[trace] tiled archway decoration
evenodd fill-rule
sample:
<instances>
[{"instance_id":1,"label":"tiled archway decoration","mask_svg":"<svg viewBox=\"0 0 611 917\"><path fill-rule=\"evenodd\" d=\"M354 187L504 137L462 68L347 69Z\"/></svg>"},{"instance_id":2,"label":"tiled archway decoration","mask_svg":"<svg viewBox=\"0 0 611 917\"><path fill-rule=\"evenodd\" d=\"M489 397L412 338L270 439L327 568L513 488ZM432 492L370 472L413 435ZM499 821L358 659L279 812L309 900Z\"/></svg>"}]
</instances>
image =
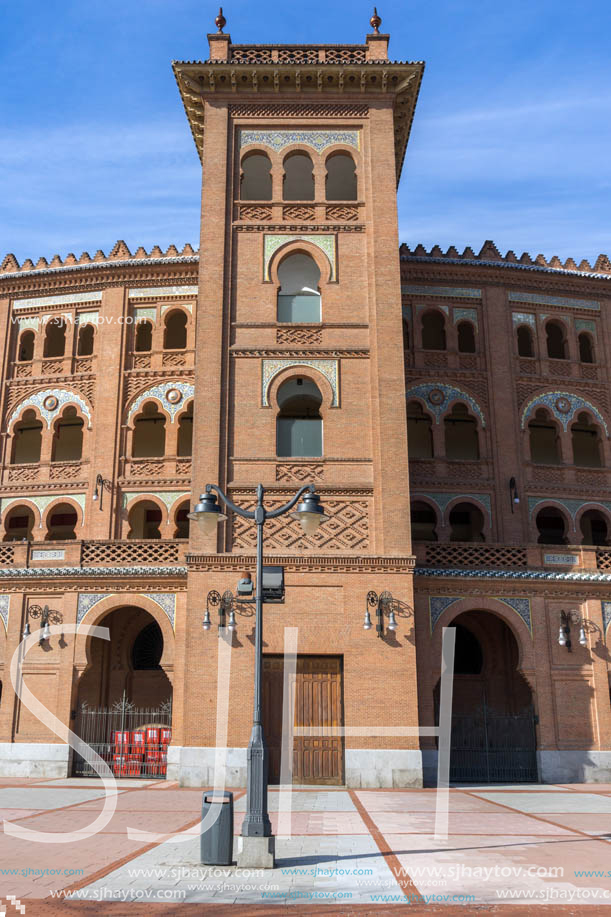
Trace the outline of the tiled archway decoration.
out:
<instances>
[{"instance_id":1,"label":"tiled archway decoration","mask_svg":"<svg viewBox=\"0 0 611 917\"><path fill-rule=\"evenodd\" d=\"M474 414L479 418L482 428L486 427L483 411L478 403L473 397L457 387L438 382L416 384L406 389L406 399L408 400L413 397L420 397L425 403L426 407L435 417L436 423L439 423L440 419L447 410L451 402L456 400L466 403Z\"/></svg>"},{"instance_id":2,"label":"tiled archway decoration","mask_svg":"<svg viewBox=\"0 0 611 917\"><path fill-rule=\"evenodd\" d=\"M54 420L60 413L64 406L70 404L77 405L88 421L89 427L91 427L91 412L89 406L79 394L66 389L45 389L29 396L18 404L14 409L7 424L8 429L27 407L36 407L49 428Z\"/></svg>"},{"instance_id":3,"label":"tiled archway decoration","mask_svg":"<svg viewBox=\"0 0 611 917\"><path fill-rule=\"evenodd\" d=\"M332 407L337 407L339 403L338 390L338 360L309 360L284 360L262 360L262 406L269 406L268 394L270 383L277 374L289 367L310 367L321 373L328 381L332 389Z\"/></svg>"},{"instance_id":4,"label":"tiled archway decoration","mask_svg":"<svg viewBox=\"0 0 611 917\"><path fill-rule=\"evenodd\" d=\"M581 508L587 505L594 507L599 506L605 509L611 514L611 502L590 500L566 499L560 499L549 497L530 496L528 499L529 517L532 517L537 507L542 504L555 504L565 508L574 522L577 514Z\"/></svg>"},{"instance_id":5,"label":"tiled archway decoration","mask_svg":"<svg viewBox=\"0 0 611 917\"><path fill-rule=\"evenodd\" d=\"M82 513L83 526L85 519L85 502L86 498L85 494L60 493L56 493L52 495L39 496L30 494L25 494L21 497L13 497L0 499L0 512L3 518L5 513L12 505L21 503L28 501L34 504L37 508L39 512L40 520L39 528L42 527L42 520L45 511L51 503L55 502L59 503L66 500L71 500L77 503L81 509Z\"/></svg>"},{"instance_id":6,"label":"tiled archway decoration","mask_svg":"<svg viewBox=\"0 0 611 917\"><path fill-rule=\"evenodd\" d=\"M190 498L189 492L175 491L177 492L157 492L153 493L141 492L123 492L123 508L126 508L134 498L149 498L156 497L162 501L165 505L169 514L173 505L182 498Z\"/></svg>"},{"instance_id":7,"label":"tiled archway decoration","mask_svg":"<svg viewBox=\"0 0 611 917\"><path fill-rule=\"evenodd\" d=\"M269 266L272 257L278 249L288 243L295 241L306 241L318 247L328 259L331 270L330 277L331 281L336 281L336 242L335 235L329 234L282 234L278 235L264 234L264 281L270 281Z\"/></svg>"},{"instance_id":8,"label":"tiled archway decoration","mask_svg":"<svg viewBox=\"0 0 611 917\"><path fill-rule=\"evenodd\" d=\"M572 393L563 391L550 391L536 396L529 401L523 409L521 417L521 428L524 429L529 415L538 407L545 407L551 411L553 415L562 425L565 432L578 411L583 410L590 412L603 427L607 436L609 436L607 425L599 410L588 401L582 397Z\"/></svg>"},{"instance_id":9,"label":"tiled archway decoration","mask_svg":"<svg viewBox=\"0 0 611 917\"><path fill-rule=\"evenodd\" d=\"M79 594L77 608L77 627L79 626L86 615L92 608L102 600L110 597L125 600L125 605L129 604L130 594L102 593L86 594ZM176 593L148 593L130 596L132 598L145 597L155 602L166 614L173 628L175 624Z\"/></svg>"},{"instance_id":10,"label":"tiled archway decoration","mask_svg":"<svg viewBox=\"0 0 611 917\"><path fill-rule=\"evenodd\" d=\"M356 130L337 131L325 130L266 130L262 131L244 129L240 130L240 149L252 145L264 146L278 152L294 144L308 145L319 153L334 145L348 146L358 150L360 145L360 131Z\"/></svg>"},{"instance_id":11,"label":"tiled archway decoration","mask_svg":"<svg viewBox=\"0 0 611 917\"><path fill-rule=\"evenodd\" d=\"M482 493L465 493L461 492L457 493L425 492L412 492L412 498L425 497L435 503L440 511L442 520L444 518L447 507L451 502L459 498L463 502L473 501L478 503L485 508L490 516L491 508L490 495Z\"/></svg>"},{"instance_id":12,"label":"tiled archway decoration","mask_svg":"<svg viewBox=\"0 0 611 917\"><path fill-rule=\"evenodd\" d=\"M129 409L127 421L129 423L145 401L152 398L158 400L170 416L172 422L174 422L176 414L184 408L186 402L194 393L194 385L191 383L172 380L155 385L136 396Z\"/></svg>"},{"instance_id":13,"label":"tiled archway decoration","mask_svg":"<svg viewBox=\"0 0 611 917\"><path fill-rule=\"evenodd\" d=\"M522 619L528 628L532 637L532 627L530 599L525 597L507 597L493 596L494 600L502 603L513 609ZM429 610L431 633L434 629L437 622L445 610L456 602L465 598L465 596L456 596L452 597L438 596L429 596ZM488 613L494 614L486 608L484 611Z\"/></svg>"},{"instance_id":14,"label":"tiled archway decoration","mask_svg":"<svg viewBox=\"0 0 611 917\"><path fill-rule=\"evenodd\" d=\"M0 595L0 619L1 617L5 628L5 633L8 629L8 619L9 611L10 595Z\"/></svg>"}]
</instances>

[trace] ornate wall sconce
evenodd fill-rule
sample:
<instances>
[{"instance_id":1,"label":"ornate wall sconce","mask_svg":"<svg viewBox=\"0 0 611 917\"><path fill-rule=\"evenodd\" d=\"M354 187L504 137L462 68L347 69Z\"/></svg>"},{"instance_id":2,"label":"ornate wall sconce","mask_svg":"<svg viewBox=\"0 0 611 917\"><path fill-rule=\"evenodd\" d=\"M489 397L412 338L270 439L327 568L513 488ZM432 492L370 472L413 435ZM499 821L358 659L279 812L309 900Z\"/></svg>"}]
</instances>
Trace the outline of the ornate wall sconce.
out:
<instances>
[{"instance_id":1,"label":"ornate wall sconce","mask_svg":"<svg viewBox=\"0 0 611 917\"><path fill-rule=\"evenodd\" d=\"M561 610L560 615L560 624L558 642L560 646L565 646L568 652L572 652L571 631L571 625L579 628L579 644L585 648L588 642L586 634L596 632L598 629L594 623L584 618L575 610L571 610L567 611Z\"/></svg>"},{"instance_id":2,"label":"ornate wall sconce","mask_svg":"<svg viewBox=\"0 0 611 917\"><path fill-rule=\"evenodd\" d=\"M217 590L212 590L207 594L206 609L202 623L204 631L210 630L212 625L211 616L211 610L218 610L218 623L219 637L222 628L226 627L232 633L237 630L236 613L245 616L252 616L254 612L246 609L242 610L241 606L254 604L256 600L252 597L253 585L249 572L239 580L236 597L229 589L225 591L222 596Z\"/></svg>"},{"instance_id":3,"label":"ornate wall sconce","mask_svg":"<svg viewBox=\"0 0 611 917\"><path fill-rule=\"evenodd\" d=\"M41 646L50 639L50 635L49 623L54 625L63 623L63 615L59 612L51 609L47 606L34 605L29 605L26 611L26 616L25 625L23 633L23 639L27 639L31 633L29 622L29 618L37 619L41 618L41 630L39 640Z\"/></svg>"},{"instance_id":4,"label":"ornate wall sconce","mask_svg":"<svg viewBox=\"0 0 611 917\"><path fill-rule=\"evenodd\" d=\"M91 500L99 503L99 510L102 511L102 499L104 490L111 492L112 490L112 481L104 479L102 475L99 472L96 477L94 492Z\"/></svg>"},{"instance_id":5,"label":"ornate wall sconce","mask_svg":"<svg viewBox=\"0 0 611 917\"><path fill-rule=\"evenodd\" d=\"M372 624L370 610L375 608L376 618L377 618L376 625L377 636L382 639L384 635L384 616L388 617L388 621L387 630L393 632L397 630L397 623L395 615L395 600L390 592L384 591L379 595L374 591L367 592L366 609L363 626L366 631L372 629Z\"/></svg>"}]
</instances>

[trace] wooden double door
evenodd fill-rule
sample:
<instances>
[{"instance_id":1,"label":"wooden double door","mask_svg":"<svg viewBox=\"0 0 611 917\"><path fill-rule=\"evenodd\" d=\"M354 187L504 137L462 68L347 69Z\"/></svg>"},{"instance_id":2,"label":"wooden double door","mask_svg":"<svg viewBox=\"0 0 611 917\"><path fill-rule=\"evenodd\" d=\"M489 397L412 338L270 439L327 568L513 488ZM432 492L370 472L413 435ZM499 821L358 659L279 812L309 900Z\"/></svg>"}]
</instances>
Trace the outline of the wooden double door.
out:
<instances>
[{"instance_id":1,"label":"wooden double door","mask_svg":"<svg viewBox=\"0 0 611 917\"><path fill-rule=\"evenodd\" d=\"M297 656L296 676L290 681L288 710L294 710L294 725L306 734L293 736L293 763L292 782L296 784L342 785L344 781L344 739L338 732L343 725L343 695L342 656L307 656ZM263 665L263 725L269 750L269 783L280 783L284 688L284 656L265 655Z\"/></svg>"}]
</instances>

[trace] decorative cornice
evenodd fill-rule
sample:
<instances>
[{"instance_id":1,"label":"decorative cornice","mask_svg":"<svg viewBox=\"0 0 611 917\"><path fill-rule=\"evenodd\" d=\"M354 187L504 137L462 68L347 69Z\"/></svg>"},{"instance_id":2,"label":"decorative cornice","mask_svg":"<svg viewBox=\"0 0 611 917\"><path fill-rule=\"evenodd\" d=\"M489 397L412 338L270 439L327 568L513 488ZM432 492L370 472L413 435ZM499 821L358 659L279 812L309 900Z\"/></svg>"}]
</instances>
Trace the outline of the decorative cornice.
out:
<instances>
[{"instance_id":1,"label":"decorative cornice","mask_svg":"<svg viewBox=\"0 0 611 917\"><path fill-rule=\"evenodd\" d=\"M393 103L395 134L395 158L397 182L400 176L424 68L424 62L407 62L369 61L361 63L328 62L306 63L243 63L235 61L209 61L173 62L173 69L200 159L203 155L204 135L204 100L213 99L217 104L227 100L233 102L240 93L258 94L271 102L286 101L286 93L290 93L305 103L328 97L330 104L345 103L355 95L364 101L385 99Z\"/></svg>"},{"instance_id":2,"label":"decorative cornice","mask_svg":"<svg viewBox=\"0 0 611 917\"><path fill-rule=\"evenodd\" d=\"M296 555L265 555L264 563L282 565L287 572L317 572L323 570L347 573L382 572L408 574L412 572L415 561L414 556L386 556L314 555L307 553L302 556ZM187 556L188 572L221 571L240 571L246 566L254 567L256 563L256 555L233 554L229 555L211 554L191 554Z\"/></svg>"}]
</instances>

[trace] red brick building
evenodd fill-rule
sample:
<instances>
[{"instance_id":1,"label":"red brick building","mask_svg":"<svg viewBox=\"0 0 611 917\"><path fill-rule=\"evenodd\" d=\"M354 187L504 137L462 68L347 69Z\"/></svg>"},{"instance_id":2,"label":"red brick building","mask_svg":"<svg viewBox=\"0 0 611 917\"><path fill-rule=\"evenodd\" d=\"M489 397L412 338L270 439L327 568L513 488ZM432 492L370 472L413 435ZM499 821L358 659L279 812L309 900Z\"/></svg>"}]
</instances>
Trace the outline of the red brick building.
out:
<instances>
[{"instance_id":1,"label":"red brick building","mask_svg":"<svg viewBox=\"0 0 611 917\"><path fill-rule=\"evenodd\" d=\"M442 627L456 626L452 776L456 780L610 780L611 718L606 630L611 614L611 505L609 399L611 264L603 256L593 265L500 254L490 241L480 252L398 247L396 193L424 64L389 62L387 36L374 31L362 46L237 46L222 32L209 36L210 60L173 65L202 166L201 247L132 252L120 241L111 252L20 264L9 254L1 264L2 404L0 594L0 774L83 774L83 761L17 698L8 670L26 627L39 628L45 606L68 631L35 645L22 661L23 682L57 718L110 755L113 729L171 722L167 775L193 786L210 783L215 757L219 645L214 604L211 630L201 628L209 592L234 590L243 570L254 570L254 529L232 514L213 537L189 529L188 512L207 482L220 484L238 504L250 506L261 482L271 508L285 502L305 482L315 482L329 519L310 537L287 515L266 524L266 560L284 568L285 602L264 607L265 719L274 778L278 777L285 628L298 628L295 722L312 733L294 738L294 781L400 787L435 780L435 739L407 736L402 729L436 722ZM227 770L228 785L244 784L254 668L252 620L238 605L231 651ZM370 591L386 594L383 639L363 626ZM84 633L95 624L110 628L108 643Z\"/></svg>"}]
</instances>

